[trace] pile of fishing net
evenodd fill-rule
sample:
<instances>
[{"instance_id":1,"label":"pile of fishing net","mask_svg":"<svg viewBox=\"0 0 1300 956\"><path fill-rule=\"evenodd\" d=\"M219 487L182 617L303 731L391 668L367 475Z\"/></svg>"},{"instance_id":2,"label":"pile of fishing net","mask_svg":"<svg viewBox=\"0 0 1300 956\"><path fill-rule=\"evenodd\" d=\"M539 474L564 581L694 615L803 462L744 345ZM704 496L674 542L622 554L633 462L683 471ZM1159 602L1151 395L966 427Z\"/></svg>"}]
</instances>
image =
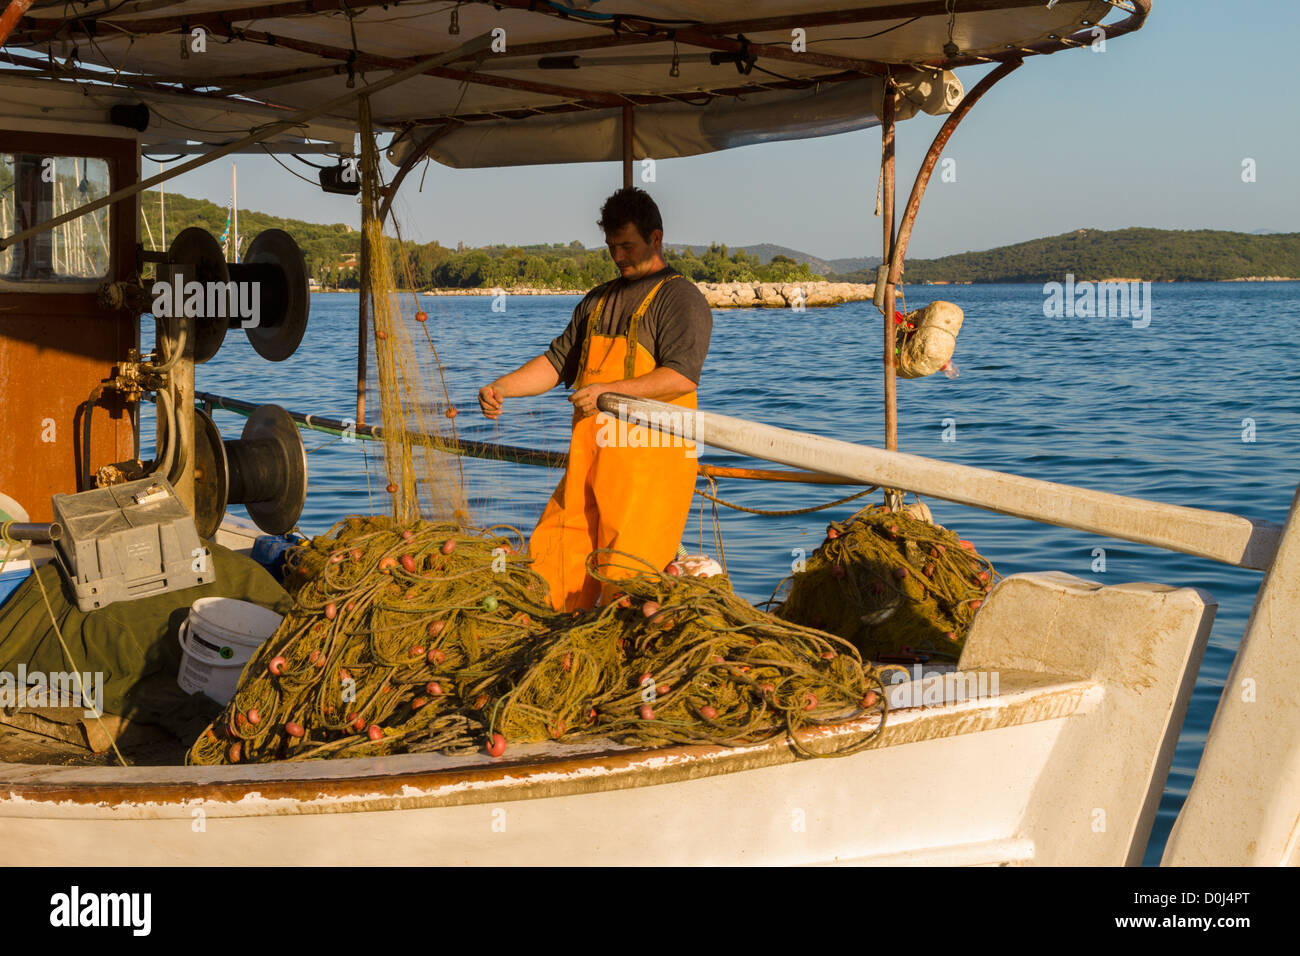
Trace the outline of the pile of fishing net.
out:
<instances>
[{"instance_id":1,"label":"pile of fishing net","mask_svg":"<svg viewBox=\"0 0 1300 956\"><path fill-rule=\"evenodd\" d=\"M454 525L376 518L350 518L290 553L288 581L296 606L248 664L231 703L192 746L187 763L206 764L362 756L422 751L503 753L509 743L598 738L645 746L685 743L740 745L787 735L793 748L822 757L794 736L800 729L877 713L882 719L835 753L861 750L883 724L884 690L878 673L843 639L766 614L733 593L726 577L700 578L664 574L615 551L593 552L590 571L602 581L616 580L623 597L596 610L563 614L550 609L545 582L529 568L517 531L500 527L472 533Z\"/></svg>"},{"instance_id":2,"label":"pile of fishing net","mask_svg":"<svg viewBox=\"0 0 1300 956\"><path fill-rule=\"evenodd\" d=\"M890 663L910 663L929 660L957 661L973 619L998 576L991 563L954 532L925 520L929 510L912 505L902 511L874 505L828 527L826 540L807 560L805 568L788 579L789 593L775 611L782 619L834 633L856 647L867 660Z\"/></svg>"}]
</instances>

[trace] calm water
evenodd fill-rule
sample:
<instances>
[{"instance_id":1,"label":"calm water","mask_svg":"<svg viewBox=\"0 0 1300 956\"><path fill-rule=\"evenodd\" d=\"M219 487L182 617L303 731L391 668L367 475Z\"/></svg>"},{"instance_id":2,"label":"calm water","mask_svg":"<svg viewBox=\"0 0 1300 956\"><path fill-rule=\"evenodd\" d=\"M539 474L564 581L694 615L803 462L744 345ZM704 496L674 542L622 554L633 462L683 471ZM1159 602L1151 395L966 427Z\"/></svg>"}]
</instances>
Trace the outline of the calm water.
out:
<instances>
[{"instance_id":1,"label":"calm water","mask_svg":"<svg viewBox=\"0 0 1300 956\"><path fill-rule=\"evenodd\" d=\"M912 290L913 306L942 295L967 313L955 360L961 375L899 382L900 448L914 454L1124 494L1283 521L1300 477L1300 335L1300 283L1155 285L1150 326L1136 330L1126 318L1044 318L1042 288L1035 286L975 286ZM805 311L730 310L715 312L714 336L700 391L700 408L871 445L883 445L880 315L866 303ZM935 518L974 541L1003 573L1056 569L1108 583L1148 581L1205 588L1220 606L1146 858L1155 864L1188 787L1262 575L1206 561L934 501ZM489 297L424 298L464 438L557 449L567 446L569 406L560 389L538 398L512 400L496 424L477 413L476 389L542 351L568 320L576 297L509 297L505 312L492 312ZM341 418L351 415L355 388L356 295L316 295L307 339L295 357L279 365L265 362L233 331L219 356L197 371L199 389ZM724 510L720 518L728 565L739 591L761 601L789 570L792 548L817 546L827 520L848 517L857 507L849 505L816 515L770 519ZM306 432L313 490L300 526L315 534L343 515L372 510L365 468L376 491L384 484L375 450ZM468 460L464 466L480 521L531 528L558 479L558 471ZM721 496L752 507L787 510L834 499L849 489L734 481L722 483ZM219 412L216 420L227 437L237 437L242 418ZM706 462L762 464L714 451ZM1093 548L1105 547L1106 572L1093 573ZM699 523L693 517L685 543L699 544ZM1255 441L1243 441L1243 419L1254 420ZM955 423L955 441L944 441L945 418ZM711 542L711 515L704 516L705 536Z\"/></svg>"}]
</instances>

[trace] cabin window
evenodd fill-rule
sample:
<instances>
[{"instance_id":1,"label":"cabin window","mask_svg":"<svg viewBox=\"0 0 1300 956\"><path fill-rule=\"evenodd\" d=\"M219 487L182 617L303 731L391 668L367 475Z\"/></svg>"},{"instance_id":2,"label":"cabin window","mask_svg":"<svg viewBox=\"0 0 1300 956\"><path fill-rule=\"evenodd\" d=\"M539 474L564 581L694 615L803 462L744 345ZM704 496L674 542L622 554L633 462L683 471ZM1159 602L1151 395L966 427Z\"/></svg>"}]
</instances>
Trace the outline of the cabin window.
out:
<instances>
[{"instance_id":1,"label":"cabin window","mask_svg":"<svg viewBox=\"0 0 1300 956\"><path fill-rule=\"evenodd\" d=\"M47 156L25 153L0 153L0 235L6 236L81 207L110 193L111 185L108 162L97 157ZM102 207L0 251L0 282L72 284L105 278L109 273L111 249L109 207Z\"/></svg>"}]
</instances>

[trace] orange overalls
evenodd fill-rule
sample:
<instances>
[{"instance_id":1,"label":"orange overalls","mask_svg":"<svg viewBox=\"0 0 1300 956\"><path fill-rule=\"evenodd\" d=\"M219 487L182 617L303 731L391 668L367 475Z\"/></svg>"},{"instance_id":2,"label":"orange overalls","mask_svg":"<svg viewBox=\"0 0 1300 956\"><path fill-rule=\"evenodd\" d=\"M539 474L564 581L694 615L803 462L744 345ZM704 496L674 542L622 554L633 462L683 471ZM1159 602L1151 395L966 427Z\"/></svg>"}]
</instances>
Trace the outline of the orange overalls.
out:
<instances>
[{"instance_id":1,"label":"orange overalls","mask_svg":"<svg viewBox=\"0 0 1300 956\"><path fill-rule=\"evenodd\" d=\"M674 557L689 514L698 467L698 449L669 433L632 425L620 426L616 418L600 413L574 421L566 470L528 542L534 568L548 583L553 607L565 611L594 607L602 594L602 584L587 574L587 557L596 548L613 548L645 559L649 567L601 567L606 577L623 577L664 568ZM590 385L643 376L657 368L652 355L637 341L637 327L663 283L681 276L670 276L654 286L632 315L625 338L596 333L609 291L602 295L589 318L575 389ZM695 390L674 399L671 404L696 409ZM606 584L602 603L610 602L617 590ZM633 560L614 557L619 565L637 565ZM608 441L615 436L627 441Z\"/></svg>"}]
</instances>

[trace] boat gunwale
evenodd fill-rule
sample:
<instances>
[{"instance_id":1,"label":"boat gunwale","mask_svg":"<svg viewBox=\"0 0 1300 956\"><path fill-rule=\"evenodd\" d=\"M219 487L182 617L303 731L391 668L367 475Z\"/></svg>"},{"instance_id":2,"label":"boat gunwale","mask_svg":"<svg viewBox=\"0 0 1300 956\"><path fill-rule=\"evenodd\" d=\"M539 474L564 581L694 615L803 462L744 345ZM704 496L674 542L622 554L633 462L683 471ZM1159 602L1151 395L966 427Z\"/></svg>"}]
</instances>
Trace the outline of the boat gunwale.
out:
<instances>
[{"instance_id":1,"label":"boat gunwale","mask_svg":"<svg viewBox=\"0 0 1300 956\"><path fill-rule=\"evenodd\" d=\"M46 815L40 811L58 803L110 810L150 804L182 807L219 805L224 816L261 815L267 801L284 801L285 813L339 812L458 805L560 796L664 784L819 759L803 757L783 735L767 741L735 747L712 745L678 745L652 749L621 747L611 741L581 754L555 753L556 747L582 747L551 742L529 745L538 752L510 761L479 754L454 759L442 754L405 754L331 761L195 767L69 767L0 763L0 776L21 768L37 779L0 781L0 816ZM1060 719L1092 706L1105 691L1098 681L1023 671L998 671L1000 694L889 711L884 728L861 752ZM873 715L797 732L797 740L815 750L818 744L853 737L876 729L880 717ZM180 778L120 783L123 769ZM420 767L429 759L460 762L460 766ZM294 777L275 777L291 767ZM394 772L394 764L414 765Z\"/></svg>"}]
</instances>

